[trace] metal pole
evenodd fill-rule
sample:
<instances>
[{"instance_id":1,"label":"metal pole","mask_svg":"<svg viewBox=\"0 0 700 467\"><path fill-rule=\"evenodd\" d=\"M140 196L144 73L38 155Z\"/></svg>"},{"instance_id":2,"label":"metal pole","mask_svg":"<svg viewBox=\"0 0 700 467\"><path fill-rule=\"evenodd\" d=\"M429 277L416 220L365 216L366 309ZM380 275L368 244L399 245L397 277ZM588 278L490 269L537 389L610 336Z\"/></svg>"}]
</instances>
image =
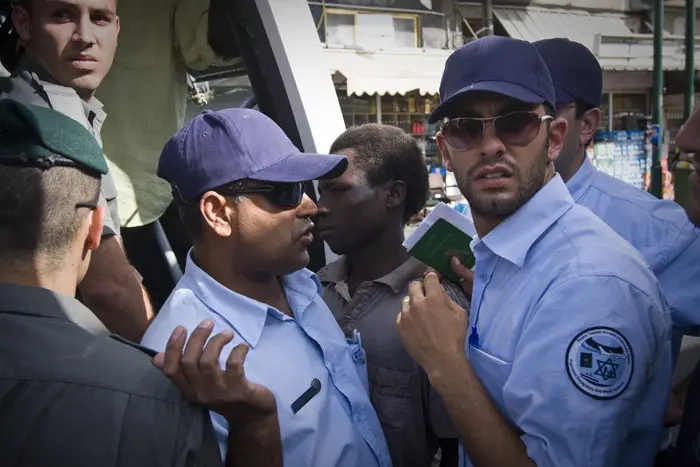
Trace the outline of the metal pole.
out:
<instances>
[{"instance_id":1,"label":"metal pole","mask_svg":"<svg viewBox=\"0 0 700 467\"><path fill-rule=\"evenodd\" d=\"M484 15L485 23L488 35L494 35L493 28L493 7L492 0L484 0Z\"/></svg>"},{"instance_id":2,"label":"metal pole","mask_svg":"<svg viewBox=\"0 0 700 467\"><path fill-rule=\"evenodd\" d=\"M655 197L662 198L662 179L661 160L663 156L663 132L662 119L663 97L663 59L662 55L663 51L664 11L664 0L654 0L653 7L654 55L652 110L652 116L653 124L656 129L656 137L652 147L652 159L650 191Z\"/></svg>"},{"instance_id":3,"label":"metal pole","mask_svg":"<svg viewBox=\"0 0 700 467\"><path fill-rule=\"evenodd\" d=\"M686 14L685 43L685 66L686 82L684 108L684 120L687 120L692 114L694 105L695 83L695 69L694 60L695 38L695 22L696 18L695 7L695 0L686 0Z\"/></svg>"}]
</instances>

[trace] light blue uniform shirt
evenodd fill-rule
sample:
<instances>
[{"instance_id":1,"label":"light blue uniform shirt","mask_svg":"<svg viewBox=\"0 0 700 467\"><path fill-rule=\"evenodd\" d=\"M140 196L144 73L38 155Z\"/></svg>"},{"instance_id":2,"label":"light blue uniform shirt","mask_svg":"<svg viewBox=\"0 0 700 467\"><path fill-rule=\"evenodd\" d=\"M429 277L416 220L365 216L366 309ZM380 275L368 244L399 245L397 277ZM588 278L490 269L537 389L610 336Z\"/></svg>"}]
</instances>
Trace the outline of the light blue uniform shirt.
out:
<instances>
[{"instance_id":1,"label":"light blue uniform shirt","mask_svg":"<svg viewBox=\"0 0 700 467\"><path fill-rule=\"evenodd\" d=\"M475 238L472 245L476 258L475 278L467 355L481 382L502 414L520 433L529 457L540 467L652 466L658 448L671 374L670 319L668 305L653 273L638 252L586 208L575 204L560 176L556 176L527 203L482 239ZM478 345L471 345L475 326L479 337ZM471 465L462 452L462 465Z\"/></svg>"},{"instance_id":2,"label":"light blue uniform shirt","mask_svg":"<svg viewBox=\"0 0 700 467\"><path fill-rule=\"evenodd\" d=\"M700 276L700 230L691 223L682 207L671 200L661 200L646 192L597 170L586 157L583 165L566 184L576 203L588 208L640 252L655 273L670 304L674 328L679 331L675 337L675 353L680 345L680 333L700 336L700 287L698 283Z\"/></svg>"},{"instance_id":3,"label":"light blue uniform shirt","mask_svg":"<svg viewBox=\"0 0 700 467\"><path fill-rule=\"evenodd\" d=\"M234 292L218 283L195 264L188 254L185 274L143 337L142 344L160 351L164 350L171 333L177 325L185 326L191 333L202 320L209 319L216 323L212 335L229 329L235 332L234 340L221 353L222 367L233 346L244 341L251 346L245 364L246 377L269 388L276 398L282 438L284 465L290 467L389 467L391 461L378 418L371 404L343 334L321 296L321 285L313 272L304 269L282 278L288 302L295 318L290 317L269 306ZM321 381L321 390L294 415L290 406L311 386L313 378ZM222 454L225 455L228 424L219 414L211 413Z\"/></svg>"}]
</instances>

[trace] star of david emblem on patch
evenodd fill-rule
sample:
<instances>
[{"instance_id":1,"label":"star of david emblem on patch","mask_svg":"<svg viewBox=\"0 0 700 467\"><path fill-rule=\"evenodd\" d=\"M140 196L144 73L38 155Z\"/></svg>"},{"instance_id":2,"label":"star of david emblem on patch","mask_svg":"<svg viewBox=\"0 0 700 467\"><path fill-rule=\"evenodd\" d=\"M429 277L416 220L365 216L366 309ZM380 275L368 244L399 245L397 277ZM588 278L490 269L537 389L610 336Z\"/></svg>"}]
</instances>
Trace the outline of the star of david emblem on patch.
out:
<instances>
[{"instance_id":1,"label":"star of david emblem on patch","mask_svg":"<svg viewBox=\"0 0 700 467\"><path fill-rule=\"evenodd\" d=\"M615 398L625 391L632 379L634 372L634 361L633 352L629 342L624 335L615 329L609 327L601 326L586 329L578 334L570 343L567 349L566 362L567 373L575 387L585 394L596 399L603 400Z\"/></svg>"},{"instance_id":2,"label":"star of david emblem on patch","mask_svg":"<svg viewBox=\"0 0 700 467\"><path fill-rule=\"evenodd\" d=\"M619 364L613 362L609 356L608 359L604 361L600 360L595 360L599 368L593 373L600 376L605 380L617 378L617 369L619 366Z\"/></svg>"}]
</instances>

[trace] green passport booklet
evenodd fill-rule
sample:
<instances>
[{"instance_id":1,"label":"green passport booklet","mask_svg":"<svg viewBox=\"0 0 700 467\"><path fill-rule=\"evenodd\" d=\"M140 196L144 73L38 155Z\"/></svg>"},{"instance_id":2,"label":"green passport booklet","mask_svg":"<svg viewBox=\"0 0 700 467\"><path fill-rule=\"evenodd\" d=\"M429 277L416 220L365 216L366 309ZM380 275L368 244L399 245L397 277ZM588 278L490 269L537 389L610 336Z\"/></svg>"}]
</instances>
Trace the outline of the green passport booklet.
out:
<instances>
[{"instance_id":1,"label":"green passport booklet","mask_svg":"<svg viewBox=\"0 0 700 467\"><path fill-rule=\"evenodd\" d=\"M452 270L450 263L451 257L456 255L465 266L471 269L475 263L475 258L470 246L472 239L476 234L471 218L460 213L441 202L426 218L414 233L403 244L412 256L434 269L447 278L458 281L459 277Z\"/></svg>"}]
</instances>

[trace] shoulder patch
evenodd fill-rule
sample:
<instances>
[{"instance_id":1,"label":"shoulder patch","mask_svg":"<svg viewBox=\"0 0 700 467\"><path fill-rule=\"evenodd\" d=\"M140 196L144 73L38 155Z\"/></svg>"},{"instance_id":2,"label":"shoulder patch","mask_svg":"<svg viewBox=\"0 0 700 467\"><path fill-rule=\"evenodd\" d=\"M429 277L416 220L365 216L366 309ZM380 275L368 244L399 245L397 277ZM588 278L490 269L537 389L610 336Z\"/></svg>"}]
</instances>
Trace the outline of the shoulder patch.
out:
<instances>
[{"instance_id":1,"label":"shoulder patch","mask_svg":"<svg viewBox=\"0 0 700 467\"><path fill-rule=\"evenodd\" d=\"M634 368L634 359L633 352L628 340L619 332L612 328L600 326L587 329L578 334L569 344L566 354L566 368L569 377L578 390L595 399L604 400L613 399L625 391L631 380Z\"/></svg>"}]
</instances>

